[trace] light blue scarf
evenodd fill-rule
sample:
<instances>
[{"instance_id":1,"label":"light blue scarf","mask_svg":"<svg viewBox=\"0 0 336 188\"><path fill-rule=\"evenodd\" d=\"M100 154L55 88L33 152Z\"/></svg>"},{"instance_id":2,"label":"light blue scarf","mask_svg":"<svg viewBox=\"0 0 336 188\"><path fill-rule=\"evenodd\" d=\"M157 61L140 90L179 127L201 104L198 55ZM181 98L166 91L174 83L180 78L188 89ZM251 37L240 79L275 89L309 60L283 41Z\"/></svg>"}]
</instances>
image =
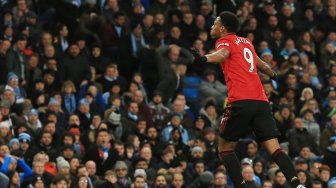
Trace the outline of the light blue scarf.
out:
<instances>
[{"instance_id":1,"label":"light blue scarf","mask_svg":"<svg viewBox=\"0 0 336 188\"><path fill-rule=\"evenodd\" d=\"M133 33L131 33L131 37L132 51L133 56L137 56L137 52L138 52L137 46L136 39ZM141 35L141 46L145 46L147 45L144 39L143 35Z\"/></svg>"}]
</instances>

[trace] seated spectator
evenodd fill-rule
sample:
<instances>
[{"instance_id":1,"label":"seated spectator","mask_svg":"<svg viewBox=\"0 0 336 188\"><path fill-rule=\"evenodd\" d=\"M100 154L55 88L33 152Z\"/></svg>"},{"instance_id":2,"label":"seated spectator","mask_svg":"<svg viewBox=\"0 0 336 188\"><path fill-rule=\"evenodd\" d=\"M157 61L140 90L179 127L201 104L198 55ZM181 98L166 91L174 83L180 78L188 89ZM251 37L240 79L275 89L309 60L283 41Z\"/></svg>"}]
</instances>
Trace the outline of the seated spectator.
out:
<instances>
[{"instance_id":1,"label":"seated spectator","mask_svg":"<svg viewBox=\"0 0 336 188\"><path fill-rule=\"evenodd\" d=\"M217 108L221 109L224 105L224 101L227 95L227 90L226 85L225 85L216 79L216 73L213 69L208 69L204 71L204 79L200 82L199 87L199 102L201 106L204 106L209 99L210 98L214 98L215 100L215 104L217 104Z\"/></svg>"},{"instance_id":2,"label":"seated spectator","mask_svg":"<svg viewBox=\"0 0 336 188\"><path fill-rule=\"evenodd\" d=\"M152 99L148 104L154 126L156 127L160 130L162 130L164 126L164 120L168 115L170 111L162 102L162 93L159 91L155 91L154 90Z\"/></svg>"},{"instance_id":3,"label":"seated spectator","mask_svg":"<svg viewBox=\"0 0 336 188\"><path fill-rule=\"evenodd\" d=\"M184 144L188 144L189 140L189 135L187 129L184 128L181 123L183 119L182 115L178 113L173 113L170 121L167 125L162 131L162 141L165 143L169 142L170 136L174 128L176 128L180 130L181 131L181 135L182 141Z\"/></svg>"},{"instance_id":4,"label":"seated spectator","mask_svg":"<svg viewBox=\"0 0 336 188\"><path fill-rule=\"evenodd\" d=\"M6 90L10 90L14 92L15 94L16 101L15 102L19 104L23 103L26 96L27 95L25 89L20 86L19 82L19 78L15 73L11 72L9 72L7 78L7 84L1 86L0 91L0 93L2 93Z\"/></svg>"},{"instance_id":5,"label":"seated spectator","mask_svg":"<svg viewBox=\"0 0 336 188\"><path fill-rule=\"evenodd\" d=\"M102 175L109 169L111 169L114 165L117 159L118 159L117 155L117 151L113 148L111 146L111 142L110 144L111 139L111 135L110 135L108 130L106 129L101 129L97 132L96 139L96 144L91 146L87 151L85 155L84 154L83 162L88 162L86 161L92 160L96 163L97 167L97 175L101 176Z\"/></svg>"},{"instance_id":6,"label":"seated spectator","mask_svg":"<svg viewBox=\"0 0 336 188\"><path fill-rule=\"evenodd\" d=\"M210 99L206 102L206 103L200 110L199 114L202 115L204 115L206 118L207 123L210 122L211 128L217 131L219 126L219 115L218 115L216 106L217 106L214 100Z\"/></svg>"},{"instance_id":7,"label":"seated spectator","mask_svg":"<svg viewBox=\"0 0 336 188\"><path fill-rule=\"evenodd\" d=\"M317 145L320 145L320 125L315 121L313 111L309 110L305 110L307 111L303 112L303 120L304 126L310 134L312 134L313 137L316 142Z\"/></svg>"},{"instance_id":8,"label":"seated spectator","mask_svg":"<svg viewBox=\"0 0 336 188\"><path fill-rule=\"evenodd\" d=\"M119 187L129 187L131 184L131 179L128 173L128 167L124 161L117 161L115 164L114 169L116 173L117 181L118 188Z\"/></svg>"},{"instance_id":9,"label":"seated spectator","mask_svg":"<svg viewBox=\"0 0 336 188\"><path fill-rule=\"evenodd\" d=\"M336 176L336 136L331 136L329 140L330 145L329 146L324 152L323 163L329 166L331 171L330 172L331 177L332 177Z\"/></svg>"},{"instance_id":10,"label":"seated spectator","mask_svg":"<svg viewBox=\"0 0 336 188\"><path fill-rule=\"evenodd\" d=\"M311 148L313 153L317 155L320 155L321 153L320 149L316 143L316 139L315 141L314 138L307 130L304 126L303 122L301 118L295 118L293 122L293 128L289 130L288 134L289 142L289 152L290 156L295 157L299 155L300 150L304 145L309 147Z\"/></svg>"},{"instance_id":11,"label":"seated spectator","mask_svg":"<svg viewBox=\"0 0 336 188\"><path fill-rule=\"evenodd\" d=\"M328 181L329 181L331 176L330 175L330 167L327 165L322 165L319 170L320 174L319 178L317 179L321 181L322 185L322 187L328 187Z\"/></svg>"}]
</instances>

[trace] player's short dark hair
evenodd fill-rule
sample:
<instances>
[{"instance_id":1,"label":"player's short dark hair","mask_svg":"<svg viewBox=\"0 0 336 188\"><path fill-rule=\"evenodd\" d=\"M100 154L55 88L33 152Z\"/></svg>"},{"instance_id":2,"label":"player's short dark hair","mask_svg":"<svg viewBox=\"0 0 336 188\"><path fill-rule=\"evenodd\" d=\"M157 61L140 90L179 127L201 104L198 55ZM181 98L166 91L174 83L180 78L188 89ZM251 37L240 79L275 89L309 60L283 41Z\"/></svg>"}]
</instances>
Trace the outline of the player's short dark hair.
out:
<instances>
[{"instance_id":1,"label":"player's short dark hair","mask_svg":"<svg viewBox=\"0 0 336 188\"><path fill-rule=\"evenodd\" d=\"M237 32L238 29L240 24L238 19L236 15L231 12L227 11L224 11L219 14L219 16L222 24L228 31L229 32Z\"/></svg>"}]
</instances>

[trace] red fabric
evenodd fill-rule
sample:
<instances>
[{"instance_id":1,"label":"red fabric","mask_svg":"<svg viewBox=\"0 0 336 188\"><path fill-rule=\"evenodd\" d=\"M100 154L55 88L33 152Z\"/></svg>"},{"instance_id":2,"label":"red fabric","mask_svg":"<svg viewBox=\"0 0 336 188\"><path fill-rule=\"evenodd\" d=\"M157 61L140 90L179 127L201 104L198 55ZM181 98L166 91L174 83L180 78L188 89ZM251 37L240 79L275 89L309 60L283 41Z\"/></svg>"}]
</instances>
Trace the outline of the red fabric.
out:
<instances>
[{"instance_id":1,"label":"red fabric","mask_svg":"<svg viewBox=\"0 0 336 188\"><path fill-rule=\"evenodd\" d=\"M54 165L50 163L46 163L45 166L45 171L53 175L54 177L57 173L57 170L55 166L56 165Z\"/></svg>"},{"instance_id":2,"label":"red fabric","mask_svg":"<svg viewBox=\"0 0 336 188\"><path fill-rule=\"evenodd\" d=\"M27 48L23 50L23 54L25 54L27 56L31 56L33 53L34 52L30 49Z\"/></svg>"},{"instance_id":3,"label":"red fabric","mask_svg":"<svg viewBox=\"0 0 336 188\"><path fill-rule=\"evenodd\" d=\"M80 136L80 129L78 128L72 128L68 131L72 134L75 135Z\"/></svg>"},{"instance_id":4,"label":"red fabric","mask_svg":"<svg viewBox=\"0 0 336 188\"><path fill-rule=\"evenodd\" d=\"M230 52L230 55L225 61L221 63L221 67L224 72L224 76L228 89L228 103L240 100L255 100L268 101L258 74L257 73L257 56L254 48L252 43L249 39L237 36L233 33L220 38L216 42L216 51L225 48Z\"/></svg>"}]
</instances>

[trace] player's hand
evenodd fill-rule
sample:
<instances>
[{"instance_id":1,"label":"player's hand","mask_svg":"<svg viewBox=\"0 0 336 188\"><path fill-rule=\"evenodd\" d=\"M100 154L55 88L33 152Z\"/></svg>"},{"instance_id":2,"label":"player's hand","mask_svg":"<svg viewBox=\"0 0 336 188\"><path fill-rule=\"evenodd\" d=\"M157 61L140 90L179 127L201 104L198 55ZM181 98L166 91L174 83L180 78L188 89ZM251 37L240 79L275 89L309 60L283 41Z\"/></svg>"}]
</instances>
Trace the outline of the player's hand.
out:
<instances>
[{"instance_id":1,"label":"player's hand","mask_svg":"<svg viewBox=\"0 0 336 188\"><path fill-rule=\"evenodd\" d=\"M195 48L191 48L190 51L194 57L195 58L195 62L197 62L206 63L207 61L207 60L206 56L201 56L200 52Z\"/></svg>"},{"instance_id":2,"label":"player's hand","mask_svg":"<svg viewBox=\"0 0 336 188\"><path fill-rule=\"evenodd\" d=\"M273 75L270 76L270 79L275 80L279 79L278 78L278 74L274 71L273 70Z\"/></svg>"}]
</instances>

